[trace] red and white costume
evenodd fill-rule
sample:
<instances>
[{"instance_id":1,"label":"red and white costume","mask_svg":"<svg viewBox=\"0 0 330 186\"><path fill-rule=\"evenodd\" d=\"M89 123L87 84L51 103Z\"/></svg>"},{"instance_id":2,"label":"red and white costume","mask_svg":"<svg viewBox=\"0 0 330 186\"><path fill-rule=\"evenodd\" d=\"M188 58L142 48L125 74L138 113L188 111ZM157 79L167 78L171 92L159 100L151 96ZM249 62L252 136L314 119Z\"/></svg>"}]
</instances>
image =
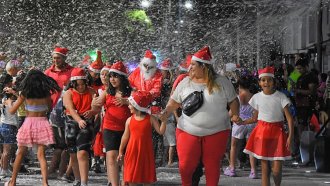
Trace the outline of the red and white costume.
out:
<instances>
[{"instance_id":1,"label":"red and white costume","mask_svg":"<svg viewBox=\"0 0 330 186\"><path fill-rule=\"evenodd\" d=\"M246 146L244 152L253 156L258 159L267 160L286 160L291 159L291 155L290 151L286 148L286 143L288 136L285 132L283 127L284 115L284 107L290 104L290 100L282 93L276 90L273 94L267 95L262 92L257 93L250 99L249 103L254 109L258 111L258 121L257 125L251 134L249 138ZM259 70L259 78L266 76L274 77L274 69L270 67L265 67L267 68Z\"/></svg>"},{"instance_id":2,"label":"red and white costume","mask_svg":"<svg viewBox=\"0 0 330 186\"><path fill-rule=\"evenodd\" d=\"M156 68L157 64L155 60L155 57L150 50L147 50L144 57L141 61L139 67L134 70L130 75L128 79L132 88L137 90L150 92L154 100L160 97L161 93L162 85L162 75L159 69ZM160 106L152 106L151 110L159 110L160 112ZM155 104L159 105L159 102Z\"/></svg>"}]
</instances>

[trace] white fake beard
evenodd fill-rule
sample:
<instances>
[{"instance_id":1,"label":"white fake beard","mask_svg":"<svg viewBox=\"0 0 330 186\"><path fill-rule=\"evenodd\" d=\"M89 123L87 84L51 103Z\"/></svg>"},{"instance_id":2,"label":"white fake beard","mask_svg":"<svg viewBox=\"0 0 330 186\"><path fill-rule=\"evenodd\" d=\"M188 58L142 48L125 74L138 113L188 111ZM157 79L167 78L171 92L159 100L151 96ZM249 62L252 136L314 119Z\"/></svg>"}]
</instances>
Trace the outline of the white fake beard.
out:
<instances>
[{"instance_id":1,"label":"white fake beard","mask_svg":"<svg viewBox=\"0 0 330 186\"><path fill-rule=\"evenodd\" d=\"M141 72L143 76L144 80L148 80L152 78L156 72L157 68L156 67L148 70L142 65L141 66Z\"/></svg>"}]
</instances>

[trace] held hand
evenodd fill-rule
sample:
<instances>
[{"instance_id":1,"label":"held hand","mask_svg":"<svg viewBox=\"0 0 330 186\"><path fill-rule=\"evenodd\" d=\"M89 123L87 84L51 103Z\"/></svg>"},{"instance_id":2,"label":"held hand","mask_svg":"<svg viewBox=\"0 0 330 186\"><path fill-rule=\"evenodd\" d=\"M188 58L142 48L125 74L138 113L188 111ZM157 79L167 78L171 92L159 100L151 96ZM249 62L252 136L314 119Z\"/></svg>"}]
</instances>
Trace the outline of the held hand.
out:
<instances>
[{"instance_id":1,"label":"held hand","mask_svg":"<svg viewBox=\"0 0 330 186\"><path fill-rule=\"evenodd\" d=\"M237 123L237 124L241 124L242 123L242 119L237 115L235 114L231 117L231 121Z\"/></svg>"},{"instance_id":2,"label":"held hand","mask_svg":"<svg viewBox=\"0 0 330 186\"><path fill-rule=\"evenodd\" d=\"M125 103L126 105L126 99L125 98L117 97L116 97L114 101L116 106L120 106L119 107L124 105Z\"/></svg>"},{"instance_id":3,"label":"held hand","mask_svg":"<svg viewBox=\"0 0 330 186\"><path fill-rule=\"evenodd\" d=\"M160 113L162 114L159 114L159 118L163 123L163 121L167 121L168 116L168 112L165 110Z\"/></svg>"},{"instance_id":4,"label":"held hand","mask_svg":"<svg viewBox=\"0 0 330 186\"><path fill-rule=\"evenodd\" d=\"M77 123L79 124L79 128L82 129L86 127L87 125L86 121L82 120L81 120Z\"/></svg>"},{"instance_id":5,"label":"held hand","mask_svg":"<svg viewBox=\"0 0 330 186\"><path fill-rule=\"evenodd\" d=\"M89 110L84 113L83 114L84 117L88 119L92 118L94 116L94 112L90 110Z\"/></svg>"},{"instance_id":6,"label":"held hand","mask_svg":"<svg viewBox=\"0 0 330 186\"><path fill-rule=\"evenodd\" d=\"M100 98L95 94L93 95L92 104L94 106L101 107L102 105Z\"/></svg>"}]
</instances>

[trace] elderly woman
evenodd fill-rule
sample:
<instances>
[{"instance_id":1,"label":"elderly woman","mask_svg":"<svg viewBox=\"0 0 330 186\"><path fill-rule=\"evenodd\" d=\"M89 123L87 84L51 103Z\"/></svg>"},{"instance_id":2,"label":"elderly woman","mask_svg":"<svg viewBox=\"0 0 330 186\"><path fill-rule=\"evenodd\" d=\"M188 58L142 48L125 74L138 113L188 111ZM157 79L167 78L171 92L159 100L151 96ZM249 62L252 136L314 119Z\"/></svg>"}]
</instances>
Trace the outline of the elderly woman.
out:
<instances>
[{"instance_id":1,"label":"elderly woman","mask_svg":"<svg viewBox=\"0 0 330 186\"><path fill-rule=\"evenodd\" d=\"M166 118L176 109L180 107L182 102L192 93L196 91L203 91L203 105L190 116L185 114L185 109L183 106L183 114L179 119L176 132L177 148L179 159L179 168L183 186L188 186L192 185L192 176L201 159L204 165L207 185L218 185L220 174L221 160L225 152L230 130L230 119L227 108L228 105L232 114L232 121L239 121L238 113L239 109L239 104L236 93L233 86L229 80L225 77L220 76L216 74L212 66L211 55L208 47L206 46L192 56L189 76L182 80L175 90L164 111L160 118Z\"/></svg>"}]
</instances>

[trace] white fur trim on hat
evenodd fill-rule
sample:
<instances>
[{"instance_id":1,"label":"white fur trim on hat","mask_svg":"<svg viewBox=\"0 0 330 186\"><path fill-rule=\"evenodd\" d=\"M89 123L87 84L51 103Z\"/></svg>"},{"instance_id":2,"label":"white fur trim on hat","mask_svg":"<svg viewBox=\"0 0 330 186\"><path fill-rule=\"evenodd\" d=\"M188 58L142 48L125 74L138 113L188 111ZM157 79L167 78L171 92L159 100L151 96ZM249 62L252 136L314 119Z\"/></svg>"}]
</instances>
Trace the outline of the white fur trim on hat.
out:
<instances>
[{"instance_id":1,"label":"white fur trim on hat","mask_svg":"<svg viewBox=\"0 0 330 186\"><path fill-rule=\"evenodd\" d=\"M169 68L161 66L158 68L161 70L171 70L175 68Z\"/></svg>"},{"instance_id":2,"label":"white fur trim on hat","mask_svg":"<svg viewBox=\"0 0 330 186\"><path fill-rule=\"evenodd\" d=\"M93 67L89 66L88 69L96 73L100 73L101 71L102 70L91 68Z\"/></svg>"},{"instance_id":3,"label":"white fur trim on hat","mask_svg":"<svg viewBox=\"0 0 330 186\"><path fill-rule=\"evenodd\" d=\"M145 58L145 57L141 59L141 63L149 64L153 64L156 65L157 64L156 60L148 58Z\"/></svg>"},{"instance_id":4,"label":"white fur trim on hat","mask_svg":"<svg viewBox=\"0 0 330 186\"><path fill-rule=\"evenodd\" d=\"M129 75L121 71L114 69L109 69L109 72L114 72L118 74L123 75L126 77Z\"/></svg>"},{"instance_id":5,"label":"white fur trim on hat","mask_svg":"<svg viewBox=\"0 0 330 186\"><path fill-rule=\"evenodd\" d=\"M110 71L110 68L106 67L103 67L100 72L105 71L103 70Z\"/></svg>"},{"instance_id":6,"label":"white fur trim on hat","mask_svg":"<svg viewBox=\"0 0 330 186\"><path fill-rule=\"evenodd\" d=\"M259 78L267 76L274 78L274 74L270 73L263 73L259 75Z\"/></svg>"},{"instance_id":7,"label":"white fur trim on hat","mask_svg":"<svg viewBox=\"0 0 330 186\"><path fill-rule=\"evenodd\" d=\"M132 104L133 107L140 111L148 113L148 110L150 109L142 107L138 105L132 96L131 95L128 99L129 103Z\"/></svg>"},{"instance_id":8,"label":"white fur trim on hat","mask_svg":"<svg viewBox=\"0 0 330 186\"><path fill-rule=\"evenodd\" d=\"M71 81L85 79L87 79L86 76L74 76L70 78Z\"/></svg>"},{"instance_id":9,"label":"white fur trim on hat","mask_svg":"<svg viewBox=\"0 0 330 186\"><path fill-rule=\"evenodd\" d=\"M52 54L59 54L66 57L68 56L60 52L57 52L53 51Z\"/></svg>"},{"instance_id":10,"label":"white fur trim on hat","mask_svg":"<svg viewBox=\"0 0 330 186\"><path fill-rule=\"evenodd\" d=\"M211 64L211 59L210 61L201 59L195 56L193 56L191 60L192 60L204 63Z\"/></svg>"},{"instance_id":11,"label":"white fur trim on hat","mask_svg":"<svg viewBox=\"0 0 330 186\"><path fill-rule=\"evenodd\" d=\"M180 66L179 67L180 72L181 71L188 72L188 69L184 68Z\"/></svg>"}]
</instances>

